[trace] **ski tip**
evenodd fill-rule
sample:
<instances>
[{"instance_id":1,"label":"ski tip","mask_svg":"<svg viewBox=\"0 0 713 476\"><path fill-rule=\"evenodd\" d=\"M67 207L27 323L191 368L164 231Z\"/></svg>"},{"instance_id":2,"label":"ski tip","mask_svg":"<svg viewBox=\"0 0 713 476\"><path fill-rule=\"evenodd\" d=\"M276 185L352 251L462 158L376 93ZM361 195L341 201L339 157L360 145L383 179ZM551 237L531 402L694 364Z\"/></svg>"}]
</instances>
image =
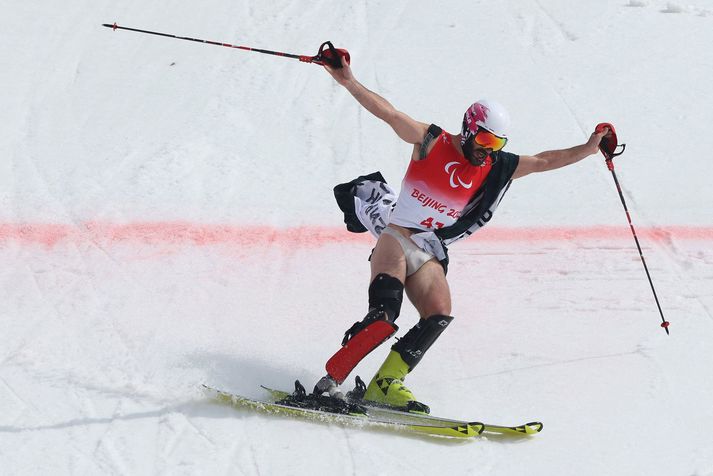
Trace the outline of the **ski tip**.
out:
<instances>
[{"instance_id":1,"label":"ski tip","mask_svg":"<svg viewBox=\"0 0 713 476\"><path fill-rule=\"evenodd\" d=\"M493 433L515 435L525 436L528 435L533 435L541 432L543 428L543 424L540 422L531 422L516 426L505 426L486 424L485 425L484 431L488 433Z\"/></svg>"},{"instance_id":2,"label":"ski tip","mask_svg":"<svg viewBox=\"0 0 713 476\"><path fill-rule=\"evenodd\" d=\"M539 422L529 422L531 423L527 423L524 425L525 433L528 434L535 434L541 432L543 428L543 423Z\"/></svg>"},{"instance_id":3,"label":"ski tip","mask_svg":"<svg viewBox=\"0 0 713 476\"><path fill-rule=\"evenodd\" d=\"M211 395L216 395L221 392L217 389L208 385L204 384L200 384L200 389L204 394Z\"/></svg>"}]
</instances>

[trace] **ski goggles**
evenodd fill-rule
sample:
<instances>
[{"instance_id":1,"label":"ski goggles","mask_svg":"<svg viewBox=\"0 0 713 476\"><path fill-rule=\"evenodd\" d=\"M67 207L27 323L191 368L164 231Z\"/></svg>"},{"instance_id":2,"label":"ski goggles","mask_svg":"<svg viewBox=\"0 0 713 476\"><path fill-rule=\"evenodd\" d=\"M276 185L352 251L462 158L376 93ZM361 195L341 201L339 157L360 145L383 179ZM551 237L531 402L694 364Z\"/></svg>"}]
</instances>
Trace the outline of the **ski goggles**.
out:
<instances>
[{"instance_id":1,"label":"ski goggles","mask_svg":"<svg viewBox=\"0 0 713 476\"><path fill-rule=\"evenodd\" d=\"M491 132L486 130L479 126L473 135L474 139L474 142L478 145L484 148L490 149L495 152L503 149L507 142L507 138L501 137L496 135Z\"/></svg>"}]
</instances>

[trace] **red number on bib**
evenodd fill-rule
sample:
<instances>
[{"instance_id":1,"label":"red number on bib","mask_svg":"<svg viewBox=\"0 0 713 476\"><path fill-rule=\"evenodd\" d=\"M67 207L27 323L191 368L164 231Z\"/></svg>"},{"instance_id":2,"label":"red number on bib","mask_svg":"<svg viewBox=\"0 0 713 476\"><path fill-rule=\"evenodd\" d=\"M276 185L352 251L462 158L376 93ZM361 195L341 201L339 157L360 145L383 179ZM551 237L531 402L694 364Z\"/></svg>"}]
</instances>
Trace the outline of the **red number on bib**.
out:
<instances>
[{"instance_id":1,"label":"red number on bib","mask_svg":"<svg viewBox=\"0 0 713 476\"><path fill-rule=\"evenodd\" d=\"M420 226L421 225L428 228L433 228L434 224L433 221L433 217L430 217L420 222ZM438 229L443 228L444 224L440 222L436 222L434 226Z\"/></svg>"},{"instance_id":2,"label":"red number on bib","mask_svg":"<svg viewBox=\"0 0 713 476\"><path fill-rule=\"evenodd\" d=\"M420 225L424 226L428 228L432 228L433 226L433 220L432 216L421 222Z\"/></svg>"}]
</instances>

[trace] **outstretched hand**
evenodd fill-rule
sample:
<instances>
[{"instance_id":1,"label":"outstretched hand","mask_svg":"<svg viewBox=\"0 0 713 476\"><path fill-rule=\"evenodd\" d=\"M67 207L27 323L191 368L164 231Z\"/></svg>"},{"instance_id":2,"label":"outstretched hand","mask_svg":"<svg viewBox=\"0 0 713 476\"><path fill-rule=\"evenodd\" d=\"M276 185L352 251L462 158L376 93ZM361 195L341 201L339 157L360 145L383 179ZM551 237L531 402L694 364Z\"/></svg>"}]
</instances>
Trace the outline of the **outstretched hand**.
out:
<instances>
[{"instance_id":1,"label":"outstretched hand","mask_svg":"<svg viewBox=\"0 0 713 476\"><path fill-rule=\"evenodd\" d=\"M341 59L342 68L333 68L324 63L323 67L340 85L345 86L354 79L350 66L345 57L342 56Z\"/></svg>"},{"instance_id":2,"label":"outstretched hand","mask_svg":"<svg viewBox=\"0 0 713 476\"><path fill-rule=\"evenodd\" d=\"M611 135L611 132L609 128L605 128L600 132L593 132L590 137L586 144L587 150L589 155L593 155L599 153L599 146L602 139L606 136Z\"/></svg>"}]
</instances>

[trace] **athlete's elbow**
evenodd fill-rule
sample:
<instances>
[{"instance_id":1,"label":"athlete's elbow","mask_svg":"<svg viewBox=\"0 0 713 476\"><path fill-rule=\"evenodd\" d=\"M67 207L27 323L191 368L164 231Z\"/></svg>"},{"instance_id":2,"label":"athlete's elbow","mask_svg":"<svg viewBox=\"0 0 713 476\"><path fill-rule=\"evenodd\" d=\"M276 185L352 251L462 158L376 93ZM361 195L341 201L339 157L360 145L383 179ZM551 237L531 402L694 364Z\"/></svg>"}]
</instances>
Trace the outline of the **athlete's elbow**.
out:
<instances>
[{"instance_id":1,"label":"athlete's elbow","mask_svg":"<svg viewBox=\"0 0 713 476\"><path fill-rule=\"evenodd\" d=\"M379 118L381 119L394 129L396 130L400 123L400 115L399 111L392 106L388 107L382 107L380 111Z\"/></svg>"}]
</instances>

